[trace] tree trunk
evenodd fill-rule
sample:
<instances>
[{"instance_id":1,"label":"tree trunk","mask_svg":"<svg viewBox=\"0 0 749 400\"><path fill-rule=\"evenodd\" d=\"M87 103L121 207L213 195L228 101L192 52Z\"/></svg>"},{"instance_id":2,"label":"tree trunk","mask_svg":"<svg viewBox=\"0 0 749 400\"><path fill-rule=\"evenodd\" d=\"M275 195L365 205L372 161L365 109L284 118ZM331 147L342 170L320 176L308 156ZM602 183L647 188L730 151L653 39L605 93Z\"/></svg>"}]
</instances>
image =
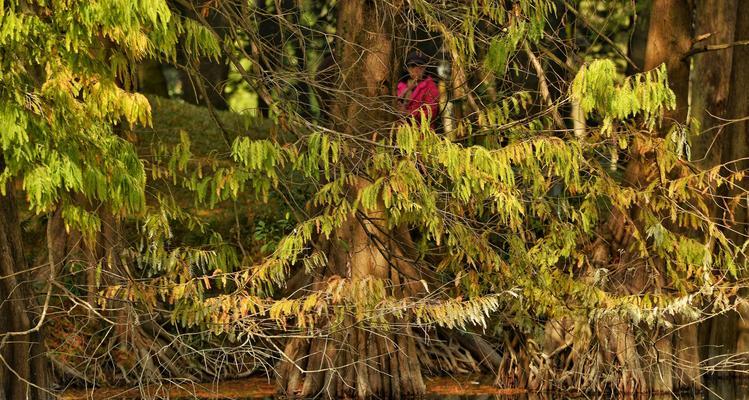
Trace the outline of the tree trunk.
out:
<instances>
[{"instance_id":1,"label":"tree trunk","mask_svg":"<svg viewBox=\"0 0 749 400\"><path fill-rule=\"evenodd\" d=\"M599 392L609 389L623 393L646 392L670 392L699 387L700 383L696 328L688 327L676 332L636 325L625 317L608 317L590 323L586 315L578 320L551 320L547 325L544 356L532 358L519 368L530 372L515 376L531 389L557 388ZM661 130L654 134L664 136L675 123L684 124L687 116L689 83L689 65L683 59L691 47L691 7L688 0L653 0L647 44L644 59L644 70L651 70L665 62L669 77L669 85L676 95L677 109L667 113ZM651 267L632 251L632 227L627 221L642 225L639 208L634 206L627 210L613 211L606 225L600 227L600 238L589 248L594 261L611 270L607 290L620 295L663 291L666 283L658 266ZM655 174L652 150L636 138L629 148L629 158L624 173L625 184L642 189L651 182ZM520 360L529 358L508 345L505 351L515 352ZM501 371L500 377L507 382L507 371ZM616 256L620 259L618 263L612 263Z\"/></svg>"},{"instance_id":2,"label":"tree trunk","mask_svg":"<svg viewBox=\"0 0 749 400\"><path fill-rule=\"evenodd\" d=\"M749 45L734 47L733 66L731 81L731 94L729 98L729 118L740 121L735 122L729 127L730 139L724 142L726 146L730 146L730 160L741 160L728 169L746 171L749 167L749 119L749 77L749 72L746 67L749 63ZM737 310L739 314L736 341L736 352L746 356L749 352L749 306L746 299L747 293L745 289L739 293L744 299ZM745 202L741 201L733 213L738 237L736 241L737 244L745 242L749 236L749 211ZM743 2L737 13L736 41L749 40L749 9ZM743 194L749 187L749 180L745 178L739 183ZM746 363L741 371L747 371Z\"/></svg>"},{"instance_id":3,"label":"tree trunk","mask_svg":"<svg viewBox=\"0 0 749 400\"><path fill-rule=\"evenodd\" d=\"M746 171L749 167L749 140L749 95L749 71L747 67L749 63L749 45L733 46L732 66L730 80L730 93L728 97L728 118L735 121L726 128L729 137L722 141L724 149L723 163L737 161L726 166L729 171ZM735 237L728 236L740 244L748 238L749 230L746 224L749 220L746 205L743 201L734 211L733 221L728 222L734 226ZM749 8L742 1L737 9L734 41L744 41L749 40ZM749 186L749 182L745 178L740 185L745 191Z\"/></svg>"},{"instance_id":4,"label":"tree trunk","mask_svg":"<svg viewBox=\"0 0 749 400\"><path fill-rule=\"evenodd\" d=\"M644 66L645 56L649 27L651 7L650 0L641 0L635 4L637 13L632 18L633 28L627 49L627 56L632 60L635 65L628 64L626 72L628 76L642 71Z\"/></svg>"},{"instance_id":5,"label":"tree trunk","mask_svg":"<svg viewBox=\"0 0 749 400\"><path fill-rule=\"evenodd\" d=\"M720 164L722 148L720 138L723 134L722 121L726 116L731 79L733 48L722 49L693 55L691 106L691 116L699 123L702 134L690 139L692 159L704 168L710 168ZM709 45L730 43L734 41L736 23L737 1L728 0L720 2L698 0L695 9L695 36L699 37L704 34L711 34L705 41Z\"/></svg>"},{"instance_id":6,"label":"tree trunk","mask_svg":"<svg viewBox=\"0 0 749 400\"><path fill-rule=\"evenodd\" d=\"M644 70L650 70L665 62L668 71L669 85L676 95L677 105L675 110L666 115L674 120L682 123L686 121L689 78L689 64L684 60L684 56L689 50L691 46L691 27L692 21L691 14L692 8L689 0L654 0L650 14L650 21L647 46L645 53Z\"/></svg>"},{"instance_id":7,"label":"tree trunk","mask_svg":"<svg viewBox=\"0 0 749 400\"><path fill-rule=\"evenodd\" d=\"M330 336L311 339L292 339L287 343L279 370L281 392L291 396L309 397L320 395L330 398L342 397L396 399L424 394L425 389L412 330L407 320L387 319L390 323L387 330L347 314L337 327L333 321L323 322L325 332L333 332ZM357 137L368 138L387 129L394 119L387 109L394 80L395 62L391 12L395 6L360 0L345 0L339 3L337 57L342 72L339 84L346 96L335 99L332 108L332 123L335 129ZM320 289L331 277L342 277L354 282L370 279L377 279L392 284L386 289L389 295L399 297L415 295L421 286L417 277L404 275L404 271L413 271L412 260L393 238L384 218L384 208L381 203L375 210L353 212L328 240L323 240L318 244L327 252L328 264L322 274L314 279L312 290ZM350 187L353 197L369 183L359 177Z\"/></svg>"},{"instance_id":8,"label":"tree trunk","mask_svg":"<svg viewBox=\"0 0 749 400\"><path fill-rule=\"evenodd\" d=\"M197 105L208 105L224 111L229 107L223 94L223 90L228 78L231 66L226 62L212 60L206 57L201 57L195 65L187 66L195 70L190 73L184 70L180 70L180 77L182 84L182 97L186 102ZM210 7L206 8L198 2L191 0L192 9L181 9L188 17L192 17L196 14L207 11L206 20L214 31L223 39L227 32L227 22L223 14L214 10Z\"/></svg>"},{"instance_id":9,"label":"tree trunk","mask_svg":"<svg viewBox=\"0 0 749 400\"><path fill-rule=\"evenodd\" d=\"M688 116L689 92L689 63L684 57L692 46L692 7L689 0L654 0L650 13L650 25L645 53L644 70L651 70L664 62L668 71L669 85L676 96L676 109L666 113L664 123L658 135L664 136L674 124L685 124ZM649 342L642 343L639 352L633 352L634 357L644 356L643 371L647 378L647 383L636 390L643 392L667 392L698 389L701 383L699 372L699 357L697 343L697 330L691 325L677 332L662 332L657 330L652 333L655 344L654 348ZM639 186L649 181L652 174L652 155L640 152L636 142L633 147L634 151L625 171L625 178L632 185ZM657 280L649 285L644 282L637 282L628 289L632 292L640 292L644 290L660 290L664 283ZM641 278L648 276L663 276L657 271L648 271L644 264L636 274ZM617 232L623 223L615 217L612 223L612 231ZM633 220L637 221L638 210L635 206L630 212ZM629 246L618 246L624 250Z\"/></svg>"},{"instance_id":10,"label":"tree trunk","mask_svg":"<svg viewBox=\"0 0 749 400\"><path fill-rule=\"evenodd\" d=\"M412 330L407 321L388 318L389 326L387 330L347 314L338 326L331 321L324 325L323 332L334 332L329 335L309 340L303 339L291 339L284 348L285 360L279 368L281 386L280 391L286 395L305 398L322 395L327 398L369 398L396 399L423 394L425 390L421 369ZM390 295L400 297L416 295L420 284L410 276L404 276L400 271L408 271L402 260L408 258L387 232L378 212L372 212L365 216L351 216L331 238L321 244L328 255L328 263L325 273L314 281L312 291L322 290L329 278L336 276L348 278L352 282L360 282L365 279L373 278L393 283L388 289Z\"/></svg>"},{"instance_id":11,"label":"tree trunk","mask_svg":"<svg viewBox=\"0 0 749 400\"><path fill-rule=\"evenodd\" d=\"M12 190L9 186L6 195L0 196L0 298L3 302L0 306L0 315L2 319L0 326L0 355L2 359L0 366L0 399L51 399L55 397L50 393L49 370L41 330L36 326L41 315L34 315L40 308L35 302L32 290L29 286L30 281L24 256L19 222Z\"/></svg>"},{"instance_id":12,"label":"tree trunk","mask_svg":"<svg viewBox=\"0 0 749 400\"><path fill-rule=\"evenodd\" d=\"M694 137L690 137L692 158L703 169L711 168L723 162L723 158L732 158L732 149L722 144L730 133L730 128L724 129L722 120L727 117L729 95L732 85L733 47L722 50L695 54L693 58L691 105L693 118L700 125L701 135ZM735 37L737 1L714 2L701 0L696 3L695 18L695 37L710 33L705 44L721 44L733 42ZM736 336L735 330L737 319L735 313L726 313L699 325L701 341L700 355L709 371L721 361L721 355L735 352L735 343L730 343ZM710 209L712 218L720 218L721 211L718 206ZM737 236L729 230L726 234L730 239Z\"/></svg>"},{"instance_id":13,"label":"tree trunk","mask_svg":"<svg viewBox=\"0 0 749 400\"><path fill-rule=\"evenodd\" d=\"M664 137L674 123L685 124L688 115L689 93L689 64L684 58L692 46L692 7L689 0L654 0L650 14L650 26L645 54L644 69L650 70L665 62L668 71L669 85L675 94L677 104L675 110L666 113L664 123L659 134ZM649 382L637 389L642 392L668 392L699 388L700 384L698 347L694 346L697 341L697 332L692 325L677 332L654 332L655 348L648 342L644 342L640 351L648 362L650 358L653 363L644 363L643 368ZM634 151L625 171L625 179L635 186L639 186L650 179L653 166L651 154L644 154L638 150L638 146L636 142L633 147ZM644 282L635 283L634 287L628 288L631 292L639 292L643 290L659 290L664 283L656 280L651 288ZM636 274L643 278L647 276L663 276L657 271L646 271L644 264ZM615 233L624 224L615 217L611 225ZM630 211L632 219L636 221L639 213L636 207ZM618 246L624 250L629 246ZM634 356L639 356L635 351Z\"/></svg>"},{"instance_id":14,"label":"tree trunk","mask_svg":"<svg viewBox=\"0 0 749 400\"><path fill-rule=\"evenodd\" d=\"M151 94L167 98L169 97L167 80L163 72L161 63L155 60L146 59L137 66L137 71L138 81L137 90L142 93Z\"/></svg>"},{"instance_id":15,"label":"tree trunk","mask_svg":"<svg viewBox=\"0 0 749 400\"><path fill-rule=\"evenodd\" d=\"M714 147L720 148L720 162L725 164L724 173L733 173L739 171L746 171L749 167L749 163L746 159L749 155L749 123L746 119L749 115L749 75L746 66L749 61L749 46L737 46L726 50L705 52L704 56L708 63L731 62L732 68L726 73L730 86L725 101L725 114L717 115L728 120L738 120L727 125L724 121L711 123L722 127L706 135L715 138ZM749 328L746 322L749 317L749 308L744 300L739 300L737 310L724 313L709 320L700 326L703 358L707 361L706 366L712 375L731 375L741 370L746 371L744 364L733 357L737 354L749 354ZM749 186L747 178L737 182L737 188L721 193L728 200L721 202L716 217L723 220L723 224L726 228L726 237L733 241L737 246L741 246L747 240L749 216L743 196ZM720 42L715 40L714 44L722 44L736 41L749 40L749 8L739 5L735 13L735 29L733 37ZM732 52L730 60L718 55L718 53ZM737 364L723 364L730 358L741 363ZM746 297L746 291L741 291L739 297ZM735 198L741 201L731 201Z\"/></svg>"}]
</instances>

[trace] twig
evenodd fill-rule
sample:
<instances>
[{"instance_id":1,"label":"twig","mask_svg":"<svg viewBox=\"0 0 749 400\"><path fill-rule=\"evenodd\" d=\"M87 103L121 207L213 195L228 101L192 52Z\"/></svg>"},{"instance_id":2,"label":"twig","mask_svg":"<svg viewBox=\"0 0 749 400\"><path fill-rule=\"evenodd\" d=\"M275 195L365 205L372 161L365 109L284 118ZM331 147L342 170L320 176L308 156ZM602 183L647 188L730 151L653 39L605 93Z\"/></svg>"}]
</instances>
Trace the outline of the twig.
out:
<instances>
[{"instance_id":1,"label":"twig","mask_svg":"<svg viewBox=\"0 0 749 400\"><path fill-rule=\"evenodd\" d=\"M551 108L552 118L559 129L565 130L566 126L551 98L549 87L546 78L546 76L540 61L532 52L529 45L525 42L525 50L535 69L539 80L539 89L544 100Z\"/></svg>"},{"instance_id":2,"label":"twig","mask_svg":"<svg viewBox=\"0 0 749 400\"><path fill-rule=\"evenodd\" d=\"M577 11L574 6L565 0L564 3L565 7L584 23L586 26L592 30L598 35L607 43L612 46L615 52L623 58L633 67L635 71L640 71L640 68L623 52L619 49L615 43L602 32L594 26Z\"/></svg>"},{"instance_id":3,"label":"twig","mask_svg":"<svg viewBox=\"0 0 749 400\"><path fill-rule=\"evenodd\" d=\"M228 131L220 119L209 97L201 76L197 73L196 73L194 68L182 67L185 72L189 74L199 90L211 117L221 133L223 139L229 150L231 151L232 146Z\"/></svg>"},{"instance_id":4,"label":"twig","mask_svg":"<svg viewBox=\"0 0 749 400\"><path fill-rule=\"evenodd\" d=\"M693 45L691 49L682 57L682 60L686 59L696 54L711 51L715 51L722 50L737 46L749 45L749 40L743 40L730 43L707 45Z\"/></svg>"}]
</instances>

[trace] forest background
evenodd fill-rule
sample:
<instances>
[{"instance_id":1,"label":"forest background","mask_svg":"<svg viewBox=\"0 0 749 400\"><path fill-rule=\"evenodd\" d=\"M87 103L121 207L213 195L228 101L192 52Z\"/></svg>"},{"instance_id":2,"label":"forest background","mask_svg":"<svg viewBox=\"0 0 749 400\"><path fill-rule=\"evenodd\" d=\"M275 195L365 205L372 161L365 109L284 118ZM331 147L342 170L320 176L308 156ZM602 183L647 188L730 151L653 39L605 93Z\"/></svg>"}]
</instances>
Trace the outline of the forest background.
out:
<instances>
[{"instance_id":1,"label":"forest background","mask_svg":"<svg viewBox=\"0 0 749 400\"><path fill-rule=\"evenodd\" d=\"M266 373L283 395L306 397L400 398L425 392L425 375L481 373L499 387L586 392L675 392L698 389L710 378L747 372L749 304L745 300L749 131L749 8L740 0L567 1L563 0L463 1L441 0L257 0L7 0L0 2L0 181L0 399L53 398L65 387L137 386L244 378ZM403 76L405 55L417 48L427 55L441 92L437 129L399 115L393 88Z\"/></svg>"}]
</instances>

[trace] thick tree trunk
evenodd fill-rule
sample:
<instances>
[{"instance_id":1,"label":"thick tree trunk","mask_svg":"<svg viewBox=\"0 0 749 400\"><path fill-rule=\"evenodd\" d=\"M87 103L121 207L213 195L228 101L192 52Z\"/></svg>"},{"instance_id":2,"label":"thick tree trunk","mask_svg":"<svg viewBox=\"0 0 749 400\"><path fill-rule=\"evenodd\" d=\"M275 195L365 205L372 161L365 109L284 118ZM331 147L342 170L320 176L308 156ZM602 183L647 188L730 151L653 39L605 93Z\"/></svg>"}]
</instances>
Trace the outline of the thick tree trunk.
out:
<instances>
[{"instance_id":1,"label":"thick tree trunk","mask_svg":"<svg viewBox=\"0 0 749 400\"><path fill-rule=\"evenodd\" d=\"M515 377L532 389L572 389L599 392L608 389L624 393L645 392L668 392L700 387L699 362L696 331L693 325L675 332L635 325L625 317L608 317L591 323L583 316L581 320L552 320L547 325L543 357L535 357L527 351L520 358L521 352L509 345L505 350L518 354L517 360L525 359L526 365L519 366L530 372ZM670 88L676 93L677 107L666 115L660 131L653 134L664 136L675 123L684 124L687 116L689 84L689 64L683 59L691 47L691 6L689 0L654 0L650 16L650 24L644 58L644 70L650 70L664 63L668 71ZM589 248L595 263L611 270L608 291L623 295L664 290L666 283L658 266L649 266L632 250L632 221L642 230L638 206L613 212L607 224L600 229L600 238ZM629 149L629 158L624 173L625 183L639 189L650 183L655 175L652 150L640 140L635 139ZM508 372L502 370L500 376L507 380ZM620 260L616 263L611 262L616 256Z\"/></svg>"},{"instance_id":2,"label":"thick tree trunk","mask_svg":"<svg viewBox=\"0 0 749 400\"><path fill-rule=\"evenodd\" d=\"M654 0L650 14L650 26L645 54L644 69L651 70L664 62L668 71L669 85L675 94L677 104L675 110L666 113L664 123L659 134L664 136L674 123L685 124L688 116L689 92L689 64L685 57L692 45L692 6L689 0ZM697 345L697 332L693 324L675 332L652 332L655 348L647 341L640 343L639 350L632 353L630 357L643 357L642 369L647 379L644 385L633 387L636 391L647 392L667 392L698 389L701 383L699 372L699 357ZM640 151L636 142L625 172L625 177L633 186L639 186L652 179L652 155ZM664 282L656 280L649 282L644 281L636 282L624 290L632 292L640 292L650 290L660 290ZM658 271L647 271L647 267L642 265L636 275L643 279L649 276L664 276ZM624 223L615 216L611 222L612 231L619 232ZM636 221L639 212L636 207L630 211L632 219ZM620 245L620 249L629 247Z\"/></svg>"},{"instance_id":3,"label":"thick tree trunk","mask_svg":"<svg viewBox=\"0 0 749 400\"><path fill-rule=\"evenodd\" d=\"M746 119L749 115L749 80L749 45L733 46L732 66L730 80L730 93L727 97L728 119L735 121L725 128L729 136L721 141L723 145L723 162L729 162L738 161L727 166L730 171L746 171L749 167L749 120ZM736 22L734 41L744 41L749 40L749 7L739 0L740 5L737 7ZM739 235L734 238L741 243L749 237L749 228L746 224L749 219L745 205L742 201L743 206L739 207L735 210L734 220L737 227L735 231ZM740 186L745 189L749 187L749 183L745 179Z\"/></svg>"},{"instance_id":4,"label":"thick tree trunk","mask_svg":"<svg viewBox=\"0 0 749 400\"><path fill-rule=\"evenodd\" d=\"M20 227L15 204L11 189L7 187L8 194L0 197L0 298L2 302L0 306L0 354L2 358L0 365L0 399L51 399L55 397L50 393L49 370L42 335L42 330L37 327L41 315L35 315L34 311L40 311L29 285L30 279L28 275L21 239Z\"/></svg>"},{"instance_id":5,"label":"thick tree trunk","mask_svg":"<svg viewBox=\"0 0 749 400\"><path fill-rule=\"evenodd\" d=\"M731 138L723 143L730 148L730 152L723 150L731 156L730 160L741 160L728 169L744 171L749 169L749 109L749 71L747 67L749 63L749 45L734 47L733 66L731 80L731 94L729 98L729 119L737 120L729 128ZM747 291L740 292L744 299L737 310L739 314L736 339L736 352L743 355L746 359L749 352L749 305L746 300ZM737 228L737 243L744 243L749 237L749 211L744 201L736 207L733 213ZM742 2L737 14L736 41L744 41L749 40L749 8ZM740 184L743 194L749 189L749 179L744 178ZM747 364L743 364L742 371L748 371Z\"/></svg>"},{"instance_id":6,"label":"thick tree trunk","mask_svg":"<svg viewBox=\"0 0 749 400\"><path fill-rule=\"evenodd\" d=\"M359 320L347 313L338 326L333 321L323 322L323 332L332 332L327 336L311 339L291 339L284 348L285 360L280 367L280 391L288 396L311 397L320 395L329 398L367 398L396 399L423 394L425 390L417 349L412 330L407 321L388 318L390 325L387 331L364 320ZM336 276L348 278L352 283L372 278L391 283L388 289L390 295L400 297L415 295L420 285L417 280L400 272L412 270L401 261L408 258L387 232L380 213L374 212L367 215L351 216L330 240L320 243L328 255L328 265L323 275L314 281L311 290L322 290L329 278Z\"/></svg>"},{"instance_id":7,"label":"thick tree trunk","mask_svg":"<svg viewBox=\"0 0 749 400\"><path fill-rule=\"evenodd\" d=\"M721 50L695 54L693 58L691 105L691 116L699 122L702 134L690 139L692 159L705 169L719 164L721 159L723 130L721 126L726 116L730 87L731 89L733 47ZM709 45L730 43L734 41L736 23L737 1L727 0L720 2L705 0L698 0L695 9L695 37L711 34L705 41Z\"/></svg>"},{"instance_id":8,"label":"thick tree trunk","mask_svg":"<svg viewBox=\"0 0 749 400\"><path fill-rule=\"evenodd\" d=\"M423 394L425 389L412 330L407 320L388 319L390 326L388 331L347 314L337 327L333 321L319 322L330 336L312 339L292 339L287 343L279 370L281 391L287 395L306 397L320 395L330 398L342 397L395 399ZM396 6L361 0L345 0L338 3L339 16L337 52L336 59L342 72L338 82L345 96L334 100L331 121L335 129L357 137L370 138L377 132L386 132L394 117L387 111L394 74L393 19L390 14ZM412 260L393 238L394 233L386 226L383 205L376 209L352 213L331 238L318 244L327 251L328 264L322 274L313 281L312 290L320 289L331 277L337 276L356 282L366 279L376 279L389 283L388 294L397 297L416 295L421 285L413 273ZM360 178L349 188L353 196L367 185L367 180ZM353 152L367 149L349 149Z\"/></svg>"},{"instance_id":9,"label":"thick tree trunk","mask_svg":"<svg viewBox=\"0 0 749 400\"><path fill-rule=\"evenodd\" d=\"M650 14L650 25L647 44L645 53L644 70L650 70L665 62L668 71L669 85L676 95L677 105L676 109L667 115L676 121L682 123L686 120L689 78L689 63L684 60L684 56L689 50L691 46L691 27L692 21L691 14L692 8L689 0L654 0Z\"/></svg>"},{"instance_id":10,"label":"thick tree trunk","mask_svg":"<svg viewBox=\"0 0 749 400\"><path fill-rule=\"evenodd\" d=\"M725 164L725 173L732 173L749 169L749 123L746 119L749 115L749 73L746 66L749 61L749 46L737 46L726 50L712 51L697 55L705 57L708 63L731 62L732 66L724 79L728 80L730 87L723 104L725 113L716 115L725 119L722 121L710 123L721 127L705 135L716 139L713 146L720 149L720 162ZM737 310L719 315L700 325L703 354L709 372L715 375L731 375L739 371L746 370L745 364L725 364L726 360L733 358L737 354L749 354L749 328L746 322L749 317L749 307L745 301L740 301ZM749 218L746 203L742 201L721 201L717 217L723 220L727 237L738 246L742 246L749 236L747 225ZM749 40L749 9L739 2L735 15L735 30L733 36L722 41L715 41L711 44L723 44L735 41ZM749 181L745 179L737 183L737 187L727 193L720 193L727 198L742 196L749 187ZM731 52L731 59L718 54ZM746 292L741 292L740 297L746 297ZM725 124L729 120L736 120L729 124Z\"/></svg>"},{"instance_id":11,"label":"thick tree trunk","mask_svg":"<svg viewBox=\"0 0 749 400\"><path fill-rule=\"evenodd\" d=\"M675 110L666 113L664 124L659 133L662 137L674 123L682 124L687 123L689 87L689 64L684 58L692 44L692 8L689 0L654 0L650 14L650 26L645 54L644 69L650 70L665 62L669 78L669 85L675 94L677 103ZM642 343L639 350L632 353L632 357L645 356L642 367L647 378L647 382L634 390L645 392L671 392L698 388L701 383L698 366L699 362L698 348L694 345L697 341L695 328L691 326L674 333L656 331L652 333L655 341L655 349L648 341ZM633 186L639 186L649 181L652 175L652 155L640 151L636 142L625 172L625 177ZM657 280L636 282L624 290L632 292L640 292L644 290L659 290L663 283ZM636 274L642 278L649 276L663 276L657 271L648 271L644 264ZM613 232L620 232L624 223L615 215L610 225ZM632 219L637 221L638 211L636 207L630 211ZM620 249L629 247L620 245Z\"/></svg>"},{"instance_id":12,"label":"thick tree trunk","mask_svg":"<svg viewBox=\"0 0 749 400\"><path fill-rule=\"evenodd\" d=\"M722 143L730 141L730 128L723 128L723 121L727 116L729 96L732 85L733 47L722 50L697 54L693 56L691 105L693 118L700 124L701 135L690 138L692 150L692 159L703 168L711 168L721 163L723 158L731 158L733 151ZM732 43L735 37L737 1L712 2L705 0L701 0L696 3L695 18L695 37L711 34L705 41L708 44ZM735 342L731 343L736 336L737 317L735 313L727 313L716 317L700 325L700 335L701 339L700 354L708 370L712 370L724 358L720 356L735 352ZM722 213L718 207L711 207L712 218L719 218ZM729 231L725 234L732 239L737 235Z\"/></svg>"}]
</instances>

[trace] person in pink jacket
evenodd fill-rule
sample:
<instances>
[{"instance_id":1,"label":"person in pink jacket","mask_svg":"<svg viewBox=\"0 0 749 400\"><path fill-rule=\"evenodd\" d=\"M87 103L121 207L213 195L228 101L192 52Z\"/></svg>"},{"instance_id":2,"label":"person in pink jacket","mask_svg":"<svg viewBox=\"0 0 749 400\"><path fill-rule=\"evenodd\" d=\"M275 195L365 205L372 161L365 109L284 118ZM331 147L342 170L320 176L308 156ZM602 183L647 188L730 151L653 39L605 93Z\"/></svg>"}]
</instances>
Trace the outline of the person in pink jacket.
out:
<instances>
[{"instance_id":1,"label":"person in pink jacket","mask_svg":"<svg viewBox=\"0 0 749 400\"><path fill-rule=\"evenodd\" d=\"M428 62L427 58L420 52L416 51L409 54L406 60L406 64L409 75L408 79L399 82L397 88L397 93L400 110L406 117L414 117L419 124L421 120L421 113L424 112L431 128L434 129L436 119L439 113L439 90L435 82L430 75L426 74L426 69Z\"/></svg>"}]
</instances>

